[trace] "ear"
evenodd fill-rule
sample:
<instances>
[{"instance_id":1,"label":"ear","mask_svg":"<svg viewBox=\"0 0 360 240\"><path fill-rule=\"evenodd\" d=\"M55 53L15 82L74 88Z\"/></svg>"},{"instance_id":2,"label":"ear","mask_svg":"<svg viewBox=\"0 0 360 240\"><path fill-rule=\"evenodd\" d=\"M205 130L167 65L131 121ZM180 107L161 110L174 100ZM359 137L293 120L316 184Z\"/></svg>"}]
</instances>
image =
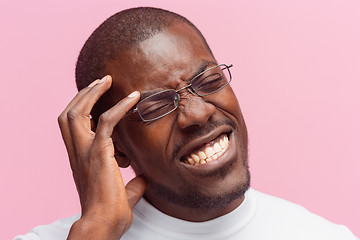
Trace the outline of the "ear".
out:
<instances>
[{"instance_id":1,"label":"ear","mask_svg":"<svg viewBox=\"0 0 360 240\"><path fill-rule=\"evenodd\" d=\"M117 135L114 129L114 132L112 136L114 146L115 154L115 158L119 166L119 167L124 168L128 167L130 165L130 161L124 150L123 146L118 136L118 133Z\"/></svg>"},{"instance_id":2,"label":"ear","mask_svg":"<svg viewBox=\"0 0 360 240\"><path fill-rule=\"evenodd\" d=\"M130 164L130 162L127 157L125 153L120 149L120 145L116 140L115 134L114 133L112 137L115 151L115 158L119 166L119 167L123 168L127 168ZM90 120L91 124L91 130L94 132L96 132L96 129L97 125L94 120L94 119L91 118Z\"/></svg>"},{"instance_id":3,"label":"ear","mask_svg":"<svg viewBox=\"0 0 360 240\"><path fill-rule=\"evenodd\" d=\"M119 166L119 167L124 168L128 167L130 164L130 162L126 155L122 152L117 150L116 148L116 144L114 144L115 146L115 158Z\"/></svg>"}]
</instances>

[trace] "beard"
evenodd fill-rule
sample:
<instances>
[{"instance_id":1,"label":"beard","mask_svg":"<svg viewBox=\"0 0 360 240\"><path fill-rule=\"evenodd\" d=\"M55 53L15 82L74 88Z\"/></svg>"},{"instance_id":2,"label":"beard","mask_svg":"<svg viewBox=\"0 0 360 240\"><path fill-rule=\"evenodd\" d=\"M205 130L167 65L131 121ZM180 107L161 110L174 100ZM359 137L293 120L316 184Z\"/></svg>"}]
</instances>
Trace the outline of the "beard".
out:
<instances>
[{"instance_id":1,"label":"beard","mask_svg":"<svg viewBox=\"0 0 360 240\"><path fill-rule=\"evenodd\" d=\"M215 193L205 194L194 187L192 183L184 184L183 188L176 192L166 186L159 183L151 183L152 187L160 197L161 196L169 202L177 205L191 209L213 209L225 207L232 203L234 201L242 198L250 186L250 173L248 163L248 145L247 132L245 123L242 118L243 129L241 133L242 143L239 147L241 152L241 159L242 161L241 168L237 171L238 183L233 186L227 191L219 191ZM235 132L238 128L237 126L230 118L207 125L207 128L192 132L187 138L175 146L173 154L173 158L178 155L178 152L185 143L192 139L203 135L207 132L209 132L216 127L223 125L230 125ZM225 179L230 171L234 171L233 169L236 164L236 160L229 162L216 171L201 176L205 178ZM225 185L223 189L227 189ZM236 167L239 167L238 162Z\"/></svg>"},{"instance_id":2,"label":"beard","mask_svg":"<svg viewBox=\"0 0 360 240\"><path fill-rule=\"evenodd\" d=\"M250 174L248 160L248 143L246 126L244 121L242 119L243 128L240 134L241 138L240 151L241 159L242 163L237 163L236 160L229 162L216 171L201 176L205 178L211 178L224 180L232 170L237 172L234 177L238 179L236 184L226 191L224 190L227 186L216 192L214 190L209 193L204 193L198 189L190 182L184 183L183 188L176 191L162 184L149 181L148 184L160 196L169 202L179 206L191 209L200 209L202 210L224 208L236 200L243 198L244 194L250 187ZM210 124L207 128L192 132L186 139L176 145L173 153L173 157L177 156L179 151L184 143L192 139L200 136L218 126L224 125L228 125L232 127L235 132L238 129L236 124L231 119L226 119L221 121ZM240 168L238 170L234 170L235 166Z\"/></svg>"},{"instance_id":3,"label":"beard","mask_svg":"<svg viewBox=\"0 0 360 240\"><path fill-rule=\"evenodd\" d=\"M193 187L193 184L189 183L182 189L180 191L176 192L169 188L164 185L157 183L152 183L151 188L156 191L157 194L169 202L179 206L185 207L191 209L200 209L204 210L209 209L213 209L225 207L232 203L234 201L242 198L250 186L250 173L248 165L247 156L247 151L243 152L243 168L238 172L240 180L238 184L237 184L227 191L223 191L209 194L205 194ZM213 177L223 179L227 176L227 174L234 164L234 162L229 162L220 169L212 174L212 176L209 175L205 177ZM180 192L181 194L177 193Z\"/></svg>"},{"instance_id":4,"label":"beard","mask_svg":"<svg viewBox=\"0 0 360 240\"><path fill-rule=\"evenodd\" d=\"M240 122L241 128L232 120L230 118L226 118L219 121L209 122L205 127L194 130L190 132L180 141L176 144L172 153L172 158L175 159L183 145L192 140L202 136L216 128L223 125L227 125L231 127L233 131L238 132L239 141L237 146L240 151L239 154L240 159L236 159L228 162L220 168L214 171L205 173L198 176L204 179L211 179L220 181L224 180L224 185L215 189L208 189L204 191L201 187L201 184L197 186L185 178L182 179L183 183L181 187L175 190L160 182L154 182L150 179L146 179L147 187L151 188L154 192L164 200L175 205L190 209L206 211L207 210L220 209L228 206L235 201L243 198L250 185L250 173L248 163L248 146L247 131L245 123L241 116ZM151 203L146 195L144 195L144 198Z\"/></svg>"}]
</instances>

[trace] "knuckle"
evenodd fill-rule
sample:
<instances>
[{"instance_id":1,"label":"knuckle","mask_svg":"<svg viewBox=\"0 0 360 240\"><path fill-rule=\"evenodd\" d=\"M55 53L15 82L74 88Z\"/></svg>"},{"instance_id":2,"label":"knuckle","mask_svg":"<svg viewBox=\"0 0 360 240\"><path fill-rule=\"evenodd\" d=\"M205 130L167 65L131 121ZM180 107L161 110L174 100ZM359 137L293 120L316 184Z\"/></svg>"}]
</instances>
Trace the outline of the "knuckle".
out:
<instances>
[{"instance_id":1,"label":"knuckle","mask_svg":"<svg viewBox=\"0 0 360 240\"><path fill-rule=\"evenodd\" d=\"M107 112L106 112L102 114L101 115L99 118L99 122L102 123L109 123L111 121L111 117L109 113Z\"/></svg>"},{"instance_id":2,"label":"knuckle","mask_svg":"<svg viewBox=\"0 0 360 240\"><path fill-rule=\"evenodd\" d=\"M58 116L57 121L58 119L58 123L60 126L64 124L67 120L66 114L63 112Z\"/></svg>"},{"instance_id":3,"label":"knuckle","mask_svg":"<svg viewBox=\"0 0 360 240\"><path fill-rule=\"evenodd\" d=\"M79 117L79 113L77 109L73 108L71 109L66 113L67 119L69 122L70 122L78 118Z\"/></svg>"}]
</instances>

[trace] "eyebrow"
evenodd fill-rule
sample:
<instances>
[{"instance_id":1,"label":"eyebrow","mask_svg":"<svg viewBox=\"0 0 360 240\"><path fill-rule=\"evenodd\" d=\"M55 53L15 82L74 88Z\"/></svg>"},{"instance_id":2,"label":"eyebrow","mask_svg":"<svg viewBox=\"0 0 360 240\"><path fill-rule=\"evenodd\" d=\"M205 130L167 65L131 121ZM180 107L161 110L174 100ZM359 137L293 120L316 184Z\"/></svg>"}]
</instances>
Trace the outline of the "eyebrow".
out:
<instances>
[{"instance_id":1,"label":"eyebrow","mask_svg":"<svg viewBox=\"0 0 360 240\"><path fill-rule=\"evenodd\" d=\"M197 76L204 71L211 65L217 65L218 63L214 61L209 61L211 62L205 61L204 60L196 72L188 79L188 83L189 82L195 78ZM141 92L140 98L139 102L140 101L150 96L159 92L163 91L165 90L153 90L145 91Z\"/></svg>"},{"instance_id":2,"label":"eyebrow","mask_svg":"<svg viewBox=\"0 0 360 240\"><path fill-rule=\"evenodd\" d=\"M143 99L147 98L147 97L162 91L163 90L151 90L149 91L145 91L141 92L140 98L139 101L143 100Z\"/></svg>"},{"instance_id":3,"label":"eyebrow","mask_svg":"<svg viewBox=\"0 0 360 240\"><path fill-rule=\"evenodd\" d=\"M195 78L197 76L203 72L211 65L217 65L217 62L213 61L209 61L211 62L203 62L198 69L195 74L194 74L190 77L189 82Z\"/></svg>"}]
</instances>

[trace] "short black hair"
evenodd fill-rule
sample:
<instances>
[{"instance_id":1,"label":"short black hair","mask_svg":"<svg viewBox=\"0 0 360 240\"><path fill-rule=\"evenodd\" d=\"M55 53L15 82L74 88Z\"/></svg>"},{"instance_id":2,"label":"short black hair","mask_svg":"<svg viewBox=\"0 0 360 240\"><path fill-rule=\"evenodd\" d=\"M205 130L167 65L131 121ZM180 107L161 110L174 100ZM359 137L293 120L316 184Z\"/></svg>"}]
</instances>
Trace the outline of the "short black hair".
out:
<instances>
[{"instance_id":1,"label":"short black hair","mask_svg":"<svg viewBox=\"0 0 360 240\"><path fill-rule=\"evenodd\" d=\"M105 68L108 62L114 58L124 49L128 48L149 38L167 27L177 22L185 23L192 27L199 35L211 54L212 53L204 37L194 24L181 15L163 9L148 7L138 7L124 10L113 15L103 22L91 35L85 43L79 55L76 66L76 84L79 91L89 85L94 80L101 78L106 75Z\"/></svg>"}]
</instances>

